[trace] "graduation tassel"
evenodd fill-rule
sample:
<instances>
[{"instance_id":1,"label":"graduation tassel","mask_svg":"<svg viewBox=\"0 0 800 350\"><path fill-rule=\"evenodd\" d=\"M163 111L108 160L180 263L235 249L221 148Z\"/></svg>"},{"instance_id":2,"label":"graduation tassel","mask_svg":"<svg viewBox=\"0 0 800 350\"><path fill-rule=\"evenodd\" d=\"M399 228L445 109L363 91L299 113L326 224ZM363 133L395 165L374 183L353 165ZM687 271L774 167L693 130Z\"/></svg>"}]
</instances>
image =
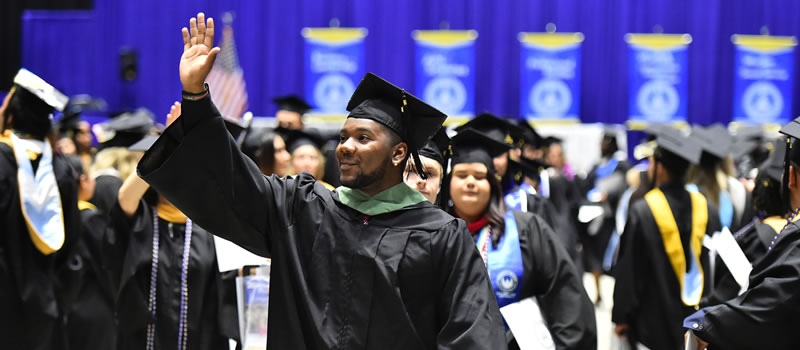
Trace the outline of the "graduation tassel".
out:
<instances>
[{"instance_id":1,"label":"graduation tassel","mask_svg":"<svg viewBox=\"0 0 800 350\"><path fill-rule=\"evenodd\" d=\"M409 135L410 131L408 126L411 125L410 120L409 114L407 110L407 96L405 90L401 90L402 96L402 101L401 112L403 121L405 138L406 142L408 143L410 139ZM428 179L427 173L424 168L424 166L421 161L418 152L416 148L409 144L409 149L416 168L417 172L421 179L426 180Z\"/></svg>"}]
</instances>

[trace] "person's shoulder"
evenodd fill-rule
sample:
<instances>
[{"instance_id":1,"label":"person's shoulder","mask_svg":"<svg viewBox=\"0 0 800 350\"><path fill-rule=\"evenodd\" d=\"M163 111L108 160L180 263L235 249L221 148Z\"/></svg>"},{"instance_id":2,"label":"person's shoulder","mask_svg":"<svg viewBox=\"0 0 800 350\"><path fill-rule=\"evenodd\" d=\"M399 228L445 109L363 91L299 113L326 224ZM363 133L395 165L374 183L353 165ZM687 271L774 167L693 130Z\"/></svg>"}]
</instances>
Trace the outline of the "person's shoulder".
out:
<instances>
[{"instance_id":1,"label":"person's shoulder","mask_svg":"<svg viewBox=\"0 0 800 350\"><path fill-rule=\"evenodd\" d=\"M454 230L458 230L458 220L451 215L427 201L423 201L397 211L391 220L391 228L428 232L432 234L443 231ZM463 228L466 229L466 224Z\"/></svg>"}]
</instances>

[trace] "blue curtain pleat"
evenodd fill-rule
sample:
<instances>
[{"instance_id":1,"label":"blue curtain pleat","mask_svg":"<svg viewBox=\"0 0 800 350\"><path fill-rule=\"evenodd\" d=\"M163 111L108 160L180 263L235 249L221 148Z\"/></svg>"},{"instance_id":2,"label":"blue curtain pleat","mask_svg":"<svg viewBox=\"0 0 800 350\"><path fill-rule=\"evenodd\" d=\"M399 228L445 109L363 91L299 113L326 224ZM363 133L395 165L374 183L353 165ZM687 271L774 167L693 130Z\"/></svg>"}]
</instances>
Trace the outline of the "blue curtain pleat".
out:
<instances>
[{"instance_id":1,"label":"blue curtain pleat","mask_svg":"<svg viewBox=\"0 0 800 350\"><path fill-rule=\"evenodd\" d=\"M198 10L216 18L218 27L222 27L221 14L227 11L235 12L234 34L248 89L250 109L257 115L272 115L276 110L270 98L280 95L303 92L303 41L300 32L303 27L326 27L334 16L345 27L366 27L369 31L366 41L366 68L413 92L414 82L414 45L410 32L416 29L439 29L444 21L453 29L475 29L480 33L476 43L476 112L488 111L510 117L519 116L519 44L517 34L523 31L543 31L548 22L555 23L559 31L581 31L585 36L582 52L581 119L585 122L622 123L627 117L627 48L623 38L629 32L651 32L657 24L667 33L689 33L694 37L689 49L689 85L688 118L693 123L729 122L731 118L734 49L730 40L731 34L758 34L765 24L773 35L800 35L800 1L788 0L693 1L689 0L548 0L418 0L396 1L355 0L334 1L318 0L203 0L195 1L139 0L133 1L95 0L95 11L30 11L23 15L23 64L69 94L88 93L105 98L113 110L145 106L163 120L170 103L180 97L180 85L177 68L182 48L180 30ZM136 50L139 58L139 76L135 82L122 82L119 71L119 52L123 47ZM797 114L799 99L793 99L793 115ZM800 79L795 79L794 92L800 91ZM795 65L800 59L800 54L795 54Z\"/></svg>"}]
</instances>

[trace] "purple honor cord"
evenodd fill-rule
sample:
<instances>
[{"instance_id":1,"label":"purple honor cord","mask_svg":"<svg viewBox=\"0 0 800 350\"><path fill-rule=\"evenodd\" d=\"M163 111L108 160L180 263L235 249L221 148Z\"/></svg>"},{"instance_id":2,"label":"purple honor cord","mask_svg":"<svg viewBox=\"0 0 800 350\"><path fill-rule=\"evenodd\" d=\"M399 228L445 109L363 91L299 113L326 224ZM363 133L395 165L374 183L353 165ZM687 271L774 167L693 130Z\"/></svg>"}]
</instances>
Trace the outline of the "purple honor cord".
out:
<instances>
[{"instance_id":1,"label":"purple honor cord","mask_svg":"<svg viewBox=\"0 0 800 350\"><path fill-rule=\"evenodd\" d=\"M187 218L185 226L185 236L181 272L181 295L180 312L178 334L178 350L185 350L187 346L188 334L188 272L191 242L192 224L191 220ZM157 282L159 255L159 223L156 207L153 210L153 236L152 255L148 309L151 313L151 320L147 327L147 333L146 350L154 350L155 327L156 313Z\"/></svg>"}]
</instances>

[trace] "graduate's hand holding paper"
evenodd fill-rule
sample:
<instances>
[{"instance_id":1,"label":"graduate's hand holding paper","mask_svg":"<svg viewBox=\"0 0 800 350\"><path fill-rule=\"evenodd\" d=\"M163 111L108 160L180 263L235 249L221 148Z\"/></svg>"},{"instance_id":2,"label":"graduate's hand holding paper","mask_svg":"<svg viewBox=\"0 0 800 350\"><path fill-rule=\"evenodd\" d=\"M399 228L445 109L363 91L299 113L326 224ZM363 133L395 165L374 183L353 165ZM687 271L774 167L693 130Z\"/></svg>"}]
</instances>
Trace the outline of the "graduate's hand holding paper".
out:
<instances>
[{"instance_id":1,"label":"graduate's hand holding paper","mask_svg":"<svg viewBox=\"0 0 800 350\"><path fill-rule=\"evenodd\" d=\"M216 56L220 51L220 47L213 47L214 31L214 27L213 18L208 18L207 23L204 15L201 11L196 18L190 19L190 28L182 27L182 32L184 44L184 50L180 62L180 78L183 85L183 90L189 93L196 94L202 93L205 89L204 82L212 67Z\"/></svg>"}]
</instances>

